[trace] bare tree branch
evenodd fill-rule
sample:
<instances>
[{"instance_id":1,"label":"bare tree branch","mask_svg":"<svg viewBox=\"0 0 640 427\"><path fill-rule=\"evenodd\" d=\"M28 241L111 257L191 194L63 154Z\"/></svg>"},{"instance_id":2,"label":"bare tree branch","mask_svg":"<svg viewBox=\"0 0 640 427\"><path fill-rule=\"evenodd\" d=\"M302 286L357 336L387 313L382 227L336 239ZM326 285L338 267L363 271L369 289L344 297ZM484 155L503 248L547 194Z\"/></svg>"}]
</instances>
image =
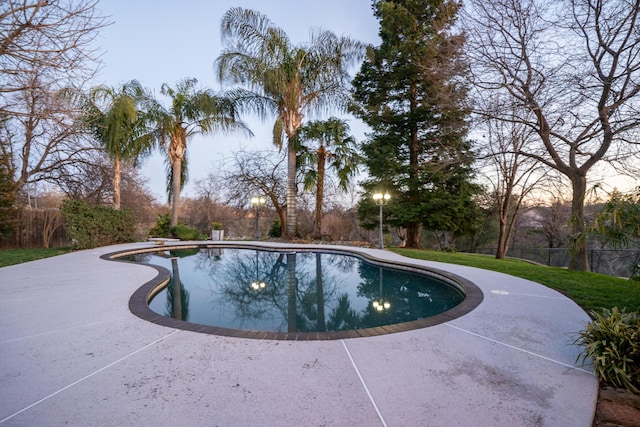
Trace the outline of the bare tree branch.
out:
<instances>
[{"instance_id":1,"label":"bare tree branch","mask_svg":"<svg viewBox=\"0 0 640 427\"><path fill-rule=\"evenodd\" d=\"M584 201L588 173L599 161L619 162L638 154L638 145L627 143L637 138L637 131L640 126L640 43L638 19L640 0L609 0L605 2L596 0L499 0L493 1L471 0L465 18L474 83L478 91L491 91L506 94L501 110L518 112L506 120L518 122L534 131L538 135L537 141L522 148L521 154L535 159L569 178L573 188L572 221L575 240L571 268L588 270L585 241L578 238L585 230ZM496 111L479 111L481 116L503 119Z\"/></svg>"}]
</instances>

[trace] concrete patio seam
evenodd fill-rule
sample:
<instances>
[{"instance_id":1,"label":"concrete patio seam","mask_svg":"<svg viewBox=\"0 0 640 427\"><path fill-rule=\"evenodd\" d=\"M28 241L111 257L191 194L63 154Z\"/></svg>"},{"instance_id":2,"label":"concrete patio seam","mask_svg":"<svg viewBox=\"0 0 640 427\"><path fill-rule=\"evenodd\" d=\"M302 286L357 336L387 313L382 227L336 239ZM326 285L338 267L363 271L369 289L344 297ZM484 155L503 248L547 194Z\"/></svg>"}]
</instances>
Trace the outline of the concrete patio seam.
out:
<instances>
[{"instance_id":1,"label":"concrete patio seam","mask_svg":"<svg viewBox=\"0 0 640 427\"><path fill-rule=\"evenodd\" d=\"M487 337L459 327L453 325L449 323L445 323L446 326L456 329L460 331L480 338L515 350L528 354L535 357L555 363L573 370L577 370L586 373L590 375L594 375L594 373L581 368L576 366L571 365L524 349Z\"/></svg>"},{"instance_id":2,"label":"concrete patio seam","mask_svg":"<svg viewBox=\"0 0 640 427\"><path fill-rule=\"evenodd\" d=\"M36 338L48 335L60 333L61 332L67 330L79 329L108 323L113 322L125 320L130 317L122 317L116 318L98 322L94 322L76 325L67 327L68 328L47 331L35 334L21 336L4 340L0 340L0 344L9 343L23 340Z\"/></svg>"},{"instance_id":3,"label":"concrete patio seam","mask_svg":"<svg viewBox=\"0 0 640 427\"><path fill-rule=\"evenodd\" d=\"M59 394L92 377L129 358L159 343L177 333L181 330L174 330L168 334L146 345L95 371L73 382L35 402L1 420L0 419L0 424L2 424L38 405Z\"/></svg>"},{"instance_id":4,"label":"concrete patio seam","mask_svg":"<svg viewBox=\"0 0 640 427\"><path fill-rule=\"evenodd\" d=\"M366 393L374 408L378 416L384 427L387 427L387 424L370 392L370 391L365 382L348 348L344 339L340 339L341 342L355 371L360 381L364 388Z\"/></svg>"}]
</instances>

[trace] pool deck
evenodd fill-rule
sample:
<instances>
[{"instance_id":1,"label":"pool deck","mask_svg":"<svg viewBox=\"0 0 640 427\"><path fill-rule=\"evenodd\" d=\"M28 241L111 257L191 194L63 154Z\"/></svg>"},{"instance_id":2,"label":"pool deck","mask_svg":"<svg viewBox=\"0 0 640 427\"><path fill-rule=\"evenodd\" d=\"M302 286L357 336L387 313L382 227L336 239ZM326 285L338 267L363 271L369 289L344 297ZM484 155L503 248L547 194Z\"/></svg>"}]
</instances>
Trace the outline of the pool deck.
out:
<instances>
[{"instance_id":1,"label":"pool deck","mask_svg":"<svg viewBox=\"0 0 640 427\"><path fill-rule=\"evenodd\" d=\"M100 259L109 252L157 246L152 241L87 250L0 269L0 426L131 426L135 425L182 426L552 426L590 427L593 419L598 392L596 376L574 363L581 349L571 344L590 319L579 306L555 291L538 284L507 275L468 267L414 260L414 264L446 270L474 282L485 294L482 303L467 315L435 326L381 336L304 342L223 337L170 328L142 320L129 311L129 298L138 288L158 275L154 268ZM352 251L390 260L409 260L387 251L348 247Z\"/></svg>"}]
</instances>

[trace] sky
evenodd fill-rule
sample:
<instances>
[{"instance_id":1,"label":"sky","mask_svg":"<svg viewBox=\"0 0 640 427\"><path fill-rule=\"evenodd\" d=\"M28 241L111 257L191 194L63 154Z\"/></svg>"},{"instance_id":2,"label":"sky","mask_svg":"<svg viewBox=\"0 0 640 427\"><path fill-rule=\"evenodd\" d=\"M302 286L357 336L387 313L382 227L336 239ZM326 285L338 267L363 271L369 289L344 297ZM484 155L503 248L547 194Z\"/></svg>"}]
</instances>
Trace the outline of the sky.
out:
<instances>
[{"instance_id":1,"label":"sky","mask_svg":"<svg viewBox=\"0 0 640 427\"><path fill-rule=\"evenodd\" d=\"M285 31L294 44L308 42L310 28L319 28L375 45L379 45L379 24L372 12L370 0L101 0L98 7L112 24L102 30L96 42L101 49L104 65L95 83L116 86L135 78L162 100L160 88L164 82L173 87L180 80L193 77L197 79L202 88L210 88L217 92L228 88L216 80L214 72L214 62L222 49L220 30L221 17L231 7L249 8L267 15L271 21ZM251 139L238 134L227 135L216 133L206 136L195 135L188 141L189 181L182 193L187 196L196 196L195 182L219 170L221 163L239 151L276 150L271 141L271 133L274 117L262 122L253 116L242 116L254 134ZM159 202L166 202L165 163L166 154L158 152L144 162L139 173L148 180L148 187ZM638 179L620 177L612 178L615 172L606 169L596 168L590 172L590 180L607 182L608 191L615 187L626 190L639 185ZM356 140L362 142L368 129L366 125L352 116L342 116L347 119Z\"/></svg>"},{"instance_id":2,"label":"sky","mask_svg":"<svg viewBox=\"0 0 640 427\"><path fill-rule=\"evenodd\" d=\"M267 0L101 0L97 8L113 23L101 31L97 41L102 51L103 68L96 80L98 84L113 86L135 79L161 99L160 88L164 82L173 87L181 79L194 77L202 88L210 88L217 92L228 88L216 80L214 73L214 62L221 51L220 22L224 13L231 7L241 7L258 11L268 16L273 23L285 31L294 44L308 42L310 28L318 28L374 45L379 44L378 22L373 15L370 0ZM195 180L206 178L209 173L218 170L221 162L240 150L262 150L275 149L271 141L272 118L264 123L251 116L242 117L254 134L252 138L236 135L213 134L206 136L194 136L188 143L189 181L182 195L195 196ZM157 153L143 163L139 173L148 179L148 187L159 201L166 201L164 153ZM367 126L353 117L345 116L357 141L363 141Z\"/></svg>"}]
</instances>

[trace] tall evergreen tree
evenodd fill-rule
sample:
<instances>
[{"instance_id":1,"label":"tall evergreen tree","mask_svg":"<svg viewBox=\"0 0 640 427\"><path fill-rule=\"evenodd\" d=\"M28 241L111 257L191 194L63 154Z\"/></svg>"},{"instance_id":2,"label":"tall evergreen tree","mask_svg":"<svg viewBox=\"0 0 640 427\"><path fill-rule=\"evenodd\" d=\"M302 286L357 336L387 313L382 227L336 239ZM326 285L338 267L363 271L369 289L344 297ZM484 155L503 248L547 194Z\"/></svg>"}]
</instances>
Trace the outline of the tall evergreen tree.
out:
<instances>
[{"instance_id":1,"label":"tall evergreen tree","mask_svg":"<svg viewBox=\"0 0 640 427\"><path fill-rule=\"evenodd\" d=\"M18 211L16 204L18 190L18 186L15 180L14 175L15 171L11 161L11 156L9 144L6 144L4 140L0 139L0 240L6 238L10 237L14 230L15 226L16 215ZM4 121L0 121L0 126L4 126Z\"/></svg>"},{"instance_id":2,"label":"tall evergreen tree","mask_svg":"<svg viewBox=\"0 0 640 427\"><path fill-rule=\"evenodd\" d=\"M392 193L391 203L384 210L387 224L406 229L406 246L420 247L420 228L466 234L475 221L476 211L472 198L479 188L470 182L473 176L471 165L473 158L470 141L466 138L468 130L467 120L465 75L467 68L462 58L463 35L453 33L452 27L461 4L451 0L396 0L374 2L374 14L380 21L381 46L369 49L367 57L353 83L353 113L369 125L373 131L362 147L370 178L362 183L368 196L379 189ZM358 208L363 225L373 226L372 216L376 211L370 197L365 197Z\"/></svg>"}]
</instances>

